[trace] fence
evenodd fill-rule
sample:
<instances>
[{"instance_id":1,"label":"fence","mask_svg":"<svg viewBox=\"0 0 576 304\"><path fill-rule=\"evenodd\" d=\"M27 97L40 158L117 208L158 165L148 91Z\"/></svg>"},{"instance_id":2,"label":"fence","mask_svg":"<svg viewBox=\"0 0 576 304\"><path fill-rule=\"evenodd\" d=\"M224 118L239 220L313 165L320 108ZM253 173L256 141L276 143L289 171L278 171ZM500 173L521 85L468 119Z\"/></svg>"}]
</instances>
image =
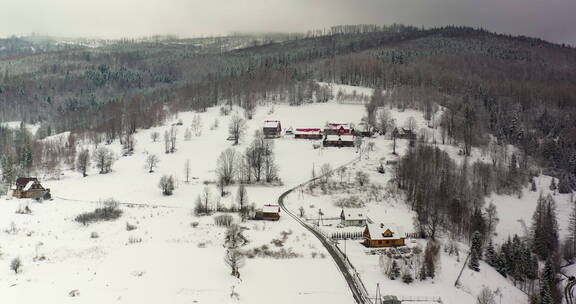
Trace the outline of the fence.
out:
<instances>
[{"instance_id":1,"label":"fence","mask_svg":"<svg viewBox=\"0 0 576 304\"><path fill-rule=\"evenodd\" d=\"M331 234L331 239L334 240L338 240L351 239L353 240L362 239L363 235L364 234L360 231L358 232L336 232Z\"/></svg>"}]
</instances>

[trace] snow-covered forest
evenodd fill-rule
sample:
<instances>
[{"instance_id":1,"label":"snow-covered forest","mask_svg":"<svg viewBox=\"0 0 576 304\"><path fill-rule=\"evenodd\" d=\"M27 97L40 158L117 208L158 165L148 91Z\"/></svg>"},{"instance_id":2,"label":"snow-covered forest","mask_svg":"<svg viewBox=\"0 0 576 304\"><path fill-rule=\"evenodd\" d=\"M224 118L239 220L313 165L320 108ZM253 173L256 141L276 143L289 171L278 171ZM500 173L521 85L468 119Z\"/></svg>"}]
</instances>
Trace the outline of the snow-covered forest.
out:
<instances>
[{"instance_id":1,"label":"snow-covered forest","mask_svg":"<svg viewBox=\"0 0 576 304\"><path fill-rule=\"evenodd\" d=\"M465 27L419 28L400 25L385 26L357 25L297 34L270 34L188 39L161 37L139 40L58 42L54 40L14 38L0 40L0 102L0 301L11 303L55 302L190 303L265 303L273 294L281 303L378 303L387 296L424 303L561 303L576 261L576 110L576 50L533 38L508 36ZM347 148L327 145L328 133L319 140L297 138L298 130L329 130L331 122L352 127L354 139ZM369 224L387 225L407 242L399 247L374 249L364 242ZM12 197L21 177L37 177L50 194L38 200ZM265 210L278 205L284 198L278 221L263 221ZM351 281L336 265L342 260L354 277L360 297L349 287ZM280 132L271 139L263 122L281 121ZM344 225L346 212L365 220L361 226Z\"/></svg>"}]
</instances>

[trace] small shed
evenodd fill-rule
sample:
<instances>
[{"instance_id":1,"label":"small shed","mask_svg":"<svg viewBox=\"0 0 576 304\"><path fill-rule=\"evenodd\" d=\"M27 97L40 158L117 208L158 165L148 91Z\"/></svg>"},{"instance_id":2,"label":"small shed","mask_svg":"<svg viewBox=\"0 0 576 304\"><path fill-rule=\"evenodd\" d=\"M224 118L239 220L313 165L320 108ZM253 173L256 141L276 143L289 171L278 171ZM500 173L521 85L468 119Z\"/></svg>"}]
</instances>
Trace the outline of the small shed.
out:
<instances>
[{"instance_id":1,"label":"small shed","mask_svg":"<svg viewBox=\"0 0 576 304\"><path fill-rule=\"evenodd\" d=\"M281 122L278 120L265 120L264 122L263 131L264 135L269 138L278 137L281 135L281 129L282 131Z\"/></svg>"},{"instance_id":2,"label":"small shed","mask_svg":"<svg viewBox=\"0 0 576 304\"><path fill-rule=\"evenodd\" d=\"M19 177L16 181L15 187L13 190L13 197L20 198L45 199L50 199L50 190L43 187L38 179L34 177Z\"/></svg>"},{"instance_id":3,"label":"small shed","mask_svg":"<svg viewBox=\"0 0 576 304\"><path fill-rule=\"evenodd\" d=\"M323 141L323 145L326 147L354 147L354 136L350 134L344 134L340 135L326 135Z\"/></svg>"},{"instance_id":4,"label":"small shed","mask_svg":"<svg viewBox=\"0 0 576 304\"><path fill-rule=\"evenodd\" d=\"M368 247L390 247L405 246L405 237L401 235L401 231L395 227L381 223L379 224L366 224L363 234L363 244Z\"/></svg>"},{"instance_id":5,"label":"small shed","mask_svg":"<svg viewBox=\"0 0 576 304\"><path fill-rule=\"evenodd\" d=\"M367 223L367 219L365 215L363 213L356 211L342 209L340 216L342 226L365 226Z\"/></svg>"},{"instance_id":6,"label":"small shed","mask_svg":"<svg viewBox=\"0 0 576 304\"><path fill-rule=\"evenodd\" d=\"M261 208L256 210L255 218L258 220L272 220L276 221L279 220L280 216L280 206L277 205L267 204Z\"/></svg>"},{"instance_id":7,"label":"small shed","mask_svg":"<svg viewBox=\"0 0 576 304\"><path fill-rule=\"evenodd\" d=\"M382 296L381 301L382 304L401 304L401 302L396 296L388 295L384 295L386 296Z\"/></svg>"},{"instance_id":8,"label":"small shed","mask_svg":"<svg viewBox=\"0 0 576 304\"><path fill-rule=\"evenodd\" d=\"M296 138L303 139L310 139L317 140L322 139L323 135L322 134L322 130L319 128L297 128L294 133L294 137Z\"/></svg>"}]
</instances>

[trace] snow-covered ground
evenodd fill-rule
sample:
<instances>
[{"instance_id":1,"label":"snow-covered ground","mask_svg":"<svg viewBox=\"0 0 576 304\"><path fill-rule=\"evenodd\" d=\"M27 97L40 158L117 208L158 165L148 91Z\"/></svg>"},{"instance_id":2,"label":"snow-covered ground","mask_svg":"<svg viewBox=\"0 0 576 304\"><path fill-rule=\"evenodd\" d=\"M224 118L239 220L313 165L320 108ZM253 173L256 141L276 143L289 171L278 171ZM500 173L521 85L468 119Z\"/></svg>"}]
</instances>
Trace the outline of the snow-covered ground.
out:
<instances>
[{"instance_id":1,"label":"snow-covered ground","mask_svg":"<svg viewBox=\"0 0 576 304\"><path fill-rule=\"evenodd\" d=\"M110 174L99 175L94 167L84 179L79 172L65 170L59 180L43 180L55 199L41 203L0 197L0 303L34 303L41 301L52 303L238 303L267 303L271 301L282 303L350 303L354 301L345 281L319 241L288 217L283 215L278 222L243 222L249 242L245 249L266 245L275 251L280 249L270 241L288 235L282 247L295 253L299 257L288 259L256 258L247 260L241 271L241 281L233 278L224 262L223 228L215 227L212 217L195 217L191 211L196 198L208 182L214 181L216 161L221 152L232 145L227 141L229 116L220 116L218 108L211 108L205 113L182 112L165 126L137 131L135 155L122 158L118 141L109 146L119 156ZM485 264L480 273L465 271L459 289L453 286L464 259L442 254L440 273L435 279L409 285L388 279L379 271L377 255L366 255L366 249L356 241L348 241L345 247L348 255L372 296L378 282L383 294L440 296L445 303L472 303L483 285L501 292L503 303L525 303L527 297ZM281 193L311 178L313 167L317 175L323 163L334 168L359 157L354 148L330 148L314 149L313 144L319 141L299 140L285 136L275 140L276 158L283 184L279 186L247 186L249 201L258 206L275 202ZM329 102L325 104L309 104L297 107L280 104L259 107L240 145L235 147L241 153L251 140L252 135L266 119L280 119L284 128L323 127L326 122L359 123L365 111L362 104ZM375 221L395 224L407 232L411 231L413 214L403 202L401 193L390 193L385 186L392 176L393 168L386 165L386 174L380 174L376 170L381 161L392 160L392 141L383 137L372 139L375 149L349 168L347 172L366 171L374 184L382 185L381 196L370 201L361 210ZM538 193L525 191L523 197L493 196L500 218L497 230L499 241L513 233L524 234L519 218L529 224ZM321 208L326 217L338 217L340 210L333 201L349 194L323 195L318 188L314 194L295 192L287 196L287 204L296 214L302 205L308 217L315 217ZM83 226L73 220L75 216L99 206L98 201L109 197L138 206L121 205L124 214L119 220ZM183 120L183 126L178 126L177 153L164 154L162 135L177 120ZM402 112L390 109L397 125L402 126L409 117L415 117L418 130L428 127L421 112L410 110ZM172 196L163 196L157 185L163 173L176 176L177 186ZM200 115L203 123L203 135L184 141L184 130L191 126L193 115ZM561 227L567 223L569 198L556 194ZM334 85L334 92L372 94L370 89ZM144 159L150 154L158 155L160 162L154 173L148 173ZM15 274L9 270L10 260L20 256L24 265L22 273ZM184 163L191 160L193 178L190 183L184 183ZM457 147L438 145L459 160ZM549 178L542 176L537 183L539 189L547 190ZM14 213L27 203L32 211L30 215ZM227 189L231 194L223 202L233 201L237 191L234 186ZM401 155L407 146L406 140L399 140L397 150ZM63 141L68 134L59 134L44 140ZM473 159L487 159L478 149L473 150ZM327 233L338 231L334 224L321 228ZM157 142L152 142L150 136L154 131L162 134ZM209 183L214 201L218 199L215 186ZM69 297L71 290L79 290L79 297ZM33 261L37 254L46 256L46 260ZM18 230L16 234L6 233L13 225ZM126 231L127 222L139 228ZM211 128L217 118L219 127ZM90 238L95 231L100 237ZM240 296L231 297L233 291Z\"/></svg>"}]
</instances>

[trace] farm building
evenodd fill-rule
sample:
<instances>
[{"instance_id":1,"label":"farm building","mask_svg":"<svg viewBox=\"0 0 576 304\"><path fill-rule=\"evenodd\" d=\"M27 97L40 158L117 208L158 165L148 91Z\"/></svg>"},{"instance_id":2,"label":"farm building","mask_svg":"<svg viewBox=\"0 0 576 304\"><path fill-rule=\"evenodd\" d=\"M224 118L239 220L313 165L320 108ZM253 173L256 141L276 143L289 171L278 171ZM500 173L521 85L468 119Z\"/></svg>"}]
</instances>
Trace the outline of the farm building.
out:
<instances>
[{"instance_id":1,"label":"farm building","mask_svg":"<svg viewBox=\"0 0 576 304\"><path fill-rule=\"evenodd\" d=\"M368 247L386 247L405 246L405 237L401 236L401 232L397 229L388 225L382 224L366 224L363 234L363 244Z\"/></svg>"},{"instance_id":2,"label":"farm building","mask_svg":"<svg viewBox=\"0 0 576 304\"><path fill-rule=\"evenodd\" d=\"M281 130L282 130L281 126L281 122L277 120L265 120L264 122L263 131L264 135L269 138L278 137L281 135Z\"/></svg>"},{"instance_id":3,"label":"farm building","mask_svg":"<svg viewBox=\"0 0 576 304\"><path fill-rule=\"evenodd\" d=\"M361 213L359 212L355 212L350 210L346 210L342 209L340 216L342 226L365 226L367 223L367 217Z\"/></svg>"},{"instance_id":4,"label":"farm building","mask_svg":"<svg viewBox=\"0 0 576 304\"><path fill-rule=\"evenodd\" d=\"M320 128L297 128L294 133L294 137L296 138L305 139L316 139L314 140L322 139L323 136Z\"/></svg>"},{"instance_id":5,"label":"farm building","mask_svg":"<svg viewBox=\"0 0 576 304\"><path fill-rule=\"evenodd\" d=\"M354 147L354 136L350 134L344 134L340 135L328 135L324 138L323 145L326 147Z\"/></svg>"},{"instance_id":6,"label":"farm building","mask_svg":"<svg viewBox=\"0 0 576 304\"><path fill-rule=\"evenodd\" d=\"M335 123L328 123L325 129L324 130L324 134L329 135L340 135L349 134L347 135L353 134L353 128L349 125L351 124Z\"/></svg>"},{"instance_id":7,"label":"farm building","mask_svg":"<svg viewBox=\"0 0 576 304\"><path fill-rule=\"evenodd\" d=\"M19 198L46 199L50 199L50 190L43 187L37 178L31 177L21 177L16 180L16 184L13 190L13 197Z\"/></svg>"},{"instance_id":8,"label":"farm building","mask_svg":"<svg viewBox=\"0 0 576 304\"><path fill-rule=\"evenodd\" d=\"M261 209L256 209L255 219L260 220L279 220L280 216L280 207L277 205L266 204L268 205L264 205Z\"/></svg>"},{"instance_id":9,"label":"farm building","mask_svg":"<svg viewBox=\"0 0 576 304\"><path fill-rule=\"evenodd\" d=\"M416 138L416 134L413 132L411 130L400 127L401 128L395 128L392 133L393 137L395 134L396 138L404 139L408 139L415 140Z\"/></svg>"}]
</instances>

